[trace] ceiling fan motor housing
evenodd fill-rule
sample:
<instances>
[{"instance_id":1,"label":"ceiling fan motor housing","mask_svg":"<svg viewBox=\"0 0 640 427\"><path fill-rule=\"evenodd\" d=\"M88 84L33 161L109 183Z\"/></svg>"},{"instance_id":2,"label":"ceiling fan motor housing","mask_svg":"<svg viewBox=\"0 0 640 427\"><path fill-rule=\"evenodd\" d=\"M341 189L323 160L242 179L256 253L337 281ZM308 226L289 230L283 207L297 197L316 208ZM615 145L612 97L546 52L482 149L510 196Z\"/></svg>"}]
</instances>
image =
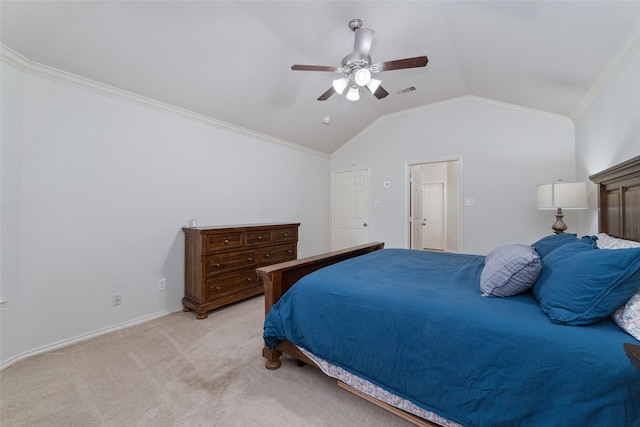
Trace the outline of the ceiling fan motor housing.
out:
<instances>
[{"instance_id":1,"label":"ceiling fan motor housing","mask_svg":"<svg viewBox=\"0 0 640 427\"><path fill-rule=\"evenodd\" d=\"M369 56L365 59L360 58L352 53L343 58L342 63L342 69L345 74L351 74L352 72L362 68L369 68L371 61L371 57Z\"/></svg>"}]
</instances>

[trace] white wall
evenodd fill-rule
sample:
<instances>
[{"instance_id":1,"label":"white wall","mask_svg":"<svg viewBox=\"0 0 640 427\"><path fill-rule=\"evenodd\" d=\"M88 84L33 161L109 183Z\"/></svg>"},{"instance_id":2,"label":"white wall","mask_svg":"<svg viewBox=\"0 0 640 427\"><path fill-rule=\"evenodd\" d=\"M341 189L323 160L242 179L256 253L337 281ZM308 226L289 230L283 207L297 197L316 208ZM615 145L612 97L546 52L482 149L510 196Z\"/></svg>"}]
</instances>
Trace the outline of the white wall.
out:
<instances>
[{"instance_id":1,"label":"white wall","mask_svg":"<svg viewBox=\"0 0 640 427\"><path fill-rule=\"evenodd\" d=\"M640 155L640 49L637 49L626 62L621 65L591 105L576 122L576 168L579 179L587 181L589 176L636 156ZM597 201L595 184L589 183L589 200L591 208L585 218L583 229L584 234L593 234L597 232Z\"/></svg>"},{"instance_id":2,"label":"white wall","mask_svg":"<svg viewBox=\"0 0 640 427\"><path fill-rule=\"evenodd\" d=\"M19 293L19 259L18 248L20 244L19 238L20 220L19 189L21 185L20 166L20 144L16 143L9 144L8 141L20 141L22 137L22 73L11 67L4 67L0 60L0 118L0 244L0 300L6 300L11 296ZM9 349L15 349L20 340L20 328L16 326L19 320L15 315L11 318L7 315L10 305L0 307L0 365L5 359L1 356ZM14 283L14 287L10 288L3 283Z\"/></svg>"},{"instance_id":3,"label":"white wall","mask_svg":"<svg viewBox=\"0 0 640 427\"><path fill-rule=\"evenodd\" d=\"M447 233L445 245L446 249L456 253L460 253L462 249L460 246L460 227L458 226L460 222L460 209L462 205L459 199L451 197L446 199L448 216L447 214ZM459 181L459 161L449 161L447 164L447 194L456 194L460 188Z\"/></svg>"},{"instance_id":4,"label":"white wall","mask_svg":"<svg viewBox=\"0 0 640 427\"><path fill-rule=\"evenodd\" d=\"M306 256L330 250L328 212L316 206L329 206L329 171L326 157L248 136L26 73L2 61L2 229L1 298L7 301L0 312L1 360L4 365L22 355L132 321L180 308L183 291L183 235L181 229L189 219L197 219L199 225L239 224L288 221L301 222L299 256ZM123 306L112 308L110 296L121 293ZM157 280L166 276L167 291L157 291Z\"/></svg>"},{"instance_id":5,"label":"white wall","mask_svg":"<svg viewBox=\"0 0 640 427\"><path fill-rule=\"evenodd\" d=\"M484 254L502 245L512 243L531 243L544 235L550 234L555 217L549 211L537 211L535 207L535 185L562 179L569 181L575 179L574 127L572 122L566 118L507 105L473 97L465 97L382 119L332 156L331 170L348 170L354 162L359 167L370 167L372 184L372 240L385 242L388 247L408 247L408 199L405 173L407 164L461 157L462 195L475 198L475 206L463 208L463 252ZM578 221L575 213L569 212L564 216L570 232L574 232ZM393 182L391 188L382 188L385 180ZM378 208L373 205L376 199L382 202Z\"/></svg>"}]
</instances>

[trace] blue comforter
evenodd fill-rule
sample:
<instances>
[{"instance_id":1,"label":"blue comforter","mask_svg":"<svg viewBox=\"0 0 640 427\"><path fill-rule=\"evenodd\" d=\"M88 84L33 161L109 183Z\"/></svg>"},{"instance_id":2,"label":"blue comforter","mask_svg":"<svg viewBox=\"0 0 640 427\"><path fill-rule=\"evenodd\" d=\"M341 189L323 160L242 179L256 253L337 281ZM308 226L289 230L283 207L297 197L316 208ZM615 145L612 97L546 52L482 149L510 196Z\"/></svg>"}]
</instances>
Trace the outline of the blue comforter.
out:
<instances>
[{"instance_id":1,"label":"blue comforter","mask_svg":"<svg viewBox=\"0 0 640 427\"><path fill-rule=\"evenodd\" d=\"M481 297L479 285L484 256L436 253L398 249L385 249L339 263L305 276L289 290L269 312L264 325L264 340L271 348L280 340L287 340L319 357L447 419L472 426L640 426L640 375L627 359L622 347L623 342L639 343L608 320L589 326L565 326L551 323L530 293L507 298Z\"/></svg>"}]
</instances>

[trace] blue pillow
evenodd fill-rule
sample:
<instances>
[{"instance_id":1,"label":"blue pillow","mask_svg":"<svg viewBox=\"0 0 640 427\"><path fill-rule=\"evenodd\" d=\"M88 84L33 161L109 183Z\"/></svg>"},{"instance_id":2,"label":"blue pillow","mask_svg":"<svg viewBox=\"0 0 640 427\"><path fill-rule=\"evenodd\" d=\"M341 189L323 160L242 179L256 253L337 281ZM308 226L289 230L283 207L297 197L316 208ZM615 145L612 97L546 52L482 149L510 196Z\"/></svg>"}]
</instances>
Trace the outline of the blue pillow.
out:
<instances>
[{"instance_id":1,"label":"blue pillow","mask_svg":"<svg viewBox=\"0 0 640 427\"><path fill-rule=\"evenodd\" d=\"M607 317L634 295L640 287L640 249L602 250L593 245L587 245L580 241L563 245L549 253L542 261L542 271L533 289L534 296L553 323L572 325L586 325L595 323Z\"/></svg>"},{"instance_id":2,"label":"blue pillow","mask_svg":"<svg viewBox=\"0 0 640 427\"><path fill-rule=\"evenodd\" d=\"M530 288L534 284L540 273L541 269L541 264L540 257L533 247L522 244L515 244L501 247L489 253L485 259L485 264L481 273L480 283L481 291L483 296L493 296L504 297L516 295Z\"/></svg>"},{"instance_id":3,"label":"blue pillow","mask_svg":"<svg viewBox=\"0 0 640 427\"><path fill-rule=\"evenodd\" d=\"M538 253L542 259L544 257L553 250L565 244L577 241L578 240L576 234L564 233L559 234L555 234L544 237L539 240L531 245Z\"/></svg>"},{"instance_id":4,"label":"blue pillow","mask_svg":"<svg viewBox=\"0 0 640 427\"><path fill-rule=\"evenodd\" d=\"M531 245L538 253L542 259L544 258L553 250L566 244L578 242L594 246L596 246L595 242L598 238L595 236L584 236L578 240L576 234L564 233L546 236Z\"/></svg>"}]
</instances>

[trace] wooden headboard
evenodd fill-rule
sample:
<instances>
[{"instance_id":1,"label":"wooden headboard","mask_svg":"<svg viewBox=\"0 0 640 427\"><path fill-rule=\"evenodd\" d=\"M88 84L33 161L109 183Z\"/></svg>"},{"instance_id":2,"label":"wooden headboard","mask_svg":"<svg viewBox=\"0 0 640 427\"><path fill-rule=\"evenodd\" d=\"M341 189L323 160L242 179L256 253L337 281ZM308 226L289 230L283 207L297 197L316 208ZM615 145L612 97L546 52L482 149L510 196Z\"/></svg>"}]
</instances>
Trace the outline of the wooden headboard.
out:
<instances>
[{"instance_id":1,"label":"wooden headboard","mask_svg":"<svg viewBox=\"0 0 640 427\"><path fill-rule=\"evenodd\" d=\"M640 241L640 155L591 176L588 178L597 185L599 215L598 231L606 233L612 236L629 240Z\"/></svg>"},{"instance_id":2,"label":"wooden headboard","mask_svg":"<svg viewBox=\"0 0 640 427\"><path fill-rule=\"evenodd\" d=\"M640 155L589 177L597 186L598 192L599 222L598 231L606 233L612 236L629 240L640 241ZM623 347L625 352L633 365L640 371L640 346L624 342Z\"/></svg>"}]
</instances>

